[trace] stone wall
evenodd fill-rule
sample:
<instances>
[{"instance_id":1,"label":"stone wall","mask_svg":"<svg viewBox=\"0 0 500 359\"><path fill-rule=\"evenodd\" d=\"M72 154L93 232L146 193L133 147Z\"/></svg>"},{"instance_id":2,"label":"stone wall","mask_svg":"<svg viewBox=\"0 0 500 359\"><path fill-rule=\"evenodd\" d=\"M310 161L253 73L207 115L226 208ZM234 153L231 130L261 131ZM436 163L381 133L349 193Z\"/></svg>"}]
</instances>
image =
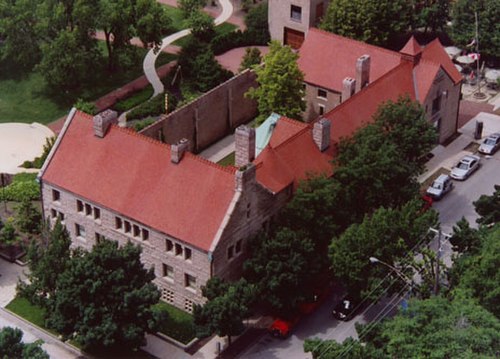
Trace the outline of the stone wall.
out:
<instances>
[{"instance_id":1,"label":"stone wall","mask_svg":"<svg viewBox=\"0 0 500 359\"><path fill-rule=\"evenodd\" d=\"M305 94L306 108L305 112L303 116L305 121L309 122L317 118L322 115L327 113L340 104L341 100L341 95L340 93L325 89L305 82ZM326 97L318 96L318 90L322 89L326 92ZM320 108L323 107L323 113Z\"/></svg>"},{"instance_id":2,"label":"stone wall","mask_svg":"<svg viewBox=\"0 0 500 359\"><path fill-rule=\"evenodd\" d=\"M163 116L156 122L139 133L156 139L160 139L164 142L171 144L177 143L181 138L189 139L191 152L197 153L233 132L235 128L253 119L257 113L257 105L255 101L244 97L249 88L257 86L255 73L250 70L246 70L186 105L171 113Z\"/></svg>"},{"instance_id":3,"label":"stone wall","mask_svg":"<svg viewBox=\"0 0 500 359\"><path fill-rule=\"evenodd\" d=\"M163 300L170 303L183 310L190 311L193 303L203 303L201 288L209 278L211 273L208 253L199 250L192 246L154 230L143 224L126 217L112 210L45 183L42 183L43 213L45 218L49 218L53 224L58 216L60 216L70 235L73 247L80 247L90 251L97 240L96 233L108 239L117 241L122 245L129 241L142 247L141 259L146 268L154 267L156 277L154 282L161 291ZM116 229L116 217L131 224L131 230L127 233L122 222L122 229ZM186 288L186 273L197 279L194 288ZM142 232L138 235L134 235L134 226L148 231L149 235L144 239ZM164 275L164 264L172 267L173 271L171 276ZM83 226L85 234L78 236L76 226ZM53 200L53 190L59 191L59 200ZM84 204L83 211L79 211L77 204L78 199ZM167 241L171 241L172 247L170 251L167 246ZM90 211L87 215L85 205L90 205ZM100 214L98 219L95 218L96 207Z\"/></svg>"}]
</instances>

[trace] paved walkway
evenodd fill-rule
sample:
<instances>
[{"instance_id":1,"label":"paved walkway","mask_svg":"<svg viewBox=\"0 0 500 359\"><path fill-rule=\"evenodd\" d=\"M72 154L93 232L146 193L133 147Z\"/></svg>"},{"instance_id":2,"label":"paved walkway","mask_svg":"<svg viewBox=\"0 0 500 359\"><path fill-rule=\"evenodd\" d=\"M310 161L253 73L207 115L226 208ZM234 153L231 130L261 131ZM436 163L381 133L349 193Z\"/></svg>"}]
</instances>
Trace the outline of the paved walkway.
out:
<instances>
[{"instance_id":1,"label":"paved walkway","mask_svg":"<svg viewBox=\"0 0 500 359\"><path fill-rule=\"evenodd\" d=\"M219 63L222 66L228 70L234 73L238 73L241 62L245 54L246 48L250 48L255 47L260 50L262 56L266 55L269 51L269 46L249 46L247 47L243 47L232 49L216 57L216 59Z\"/></svg>"},{"instance_id":2,"label":"paved walkway","mask_svg":"<svg viewBox=\"0 0 500 359\"><path fill-rule=\"evenodd\" d=\"M164 86L156 72L155 63L158 56L161 51L175 41L190 34L191 30L189 29L185 29L166 37L162 40L162 44L158 52L152 49L147 53L143 63L143 69L146 76L151 85L153 86L154 92L153 96L160 94L164 91ZM221 24L227 21L231 16L233 12L233 6L230 0L219 0L222 7L222 12L215 20L215 25Z\"/></svg>"}]
</instances>

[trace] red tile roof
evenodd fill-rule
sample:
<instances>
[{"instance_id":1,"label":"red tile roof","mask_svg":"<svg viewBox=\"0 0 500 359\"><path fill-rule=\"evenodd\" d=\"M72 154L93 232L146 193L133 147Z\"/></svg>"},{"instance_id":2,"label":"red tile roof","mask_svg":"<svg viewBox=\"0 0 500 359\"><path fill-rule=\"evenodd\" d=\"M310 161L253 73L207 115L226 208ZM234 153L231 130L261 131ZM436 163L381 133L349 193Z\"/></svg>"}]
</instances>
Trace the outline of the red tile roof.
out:
<instances>
[{"instance_id":1,"label":"red tile roof","mask_svg":"<svg viewBox=\"0 0 500 359\"><path fill-rule=\"evenodd\" d=\"M446 52L443 47L438 38L437 38L425 46L422 52L422 59L425 60L436 63L441 65L454 82L456 84L462 81L462 77L460 73L456 68Z\"/></svg>"},{"instance_id":2,"label":"red tile roof","mask_svg":"<svg viewBox=\"0 0 500 359\"><path fill-rule=\"evenodd\" d=\"M421 59L418 64L414 68L414 80L416 84L416 98L419 102L423 104L441 67L439 64Z\"/></svg>"},{"instance_id":3,"label":"red tile roof","mask_svg":"<svg viewBox=\"0 0 500 359\"><path fill-rule=\"evenodd\" d=\"M388 50L357 41L314 28L310 28L308 33L299 51L299 58L298 63L299 67L305 76L305 82L334 91L341 92L342 88L342 81L347 77L355 78L355 67L357 59L364 54L370 55L370 82L373 82L398 65L399 65L401 56L399 53Z\"/></svg>"},{"instance_id":4,"label":"red tile roof","mask_svg":"<svg viewBox=\"0 0 500 359\"><path fill-rule=\"evenodd\" d=\"M332 175L331 154L327 152L320 152L313 140L312 135L312 126L283 117L281 117L278 121L269 144L264 149L255 160L257 172L257 181L265 187L275 193L279 192L292 183L295 189L300 181L305 179L310 175L323 173L327 175Z\"/></svg>"},{"instance_id":5,"label":"red tile roof","mask_svg":"<svg viewBox=\"0 0 500 359\"><path fill-rule=\"evenodd\" d=\"M43 181L71 192L78 196L115 211L143 224L186 242L203 250L208 250L222 222L235 191L234 167L223 167L186 152L180 164L173 164L170 160L170 146L128 130L113 125L104 138L94 137L92 117L81 112L77 112L62 139L59 146L42 177Z\"/></svg>"},{"instance_id":6,"label":"red tile roof","mask_svg":"<svg viewBox=\"0 0 500 359\"><path fill-rule=\"evenodd\" d=\"M421 47L416 40L414 36L411 36L411 37L405 45L400 51L400 53L409 55L411 56L415 56L422 52L422 48Z\"/></svg>"},{"instance_id":7,"label":"red tile roof","mask_svg":"<svg viewBox=\"0 0 500 359\"><path fill-rule=\"evenodd\" d=\"M389 100L395 101L402 95L407 94L414 100L415 94L412 77L412 64L408 62L404 62L374 82L371 83L361 91L356 94L323 116L331 120L331 132L332 148L342 138L350 137L356 130L371 122L374 114L382 103Z\"/></svg>"}]
</instances>

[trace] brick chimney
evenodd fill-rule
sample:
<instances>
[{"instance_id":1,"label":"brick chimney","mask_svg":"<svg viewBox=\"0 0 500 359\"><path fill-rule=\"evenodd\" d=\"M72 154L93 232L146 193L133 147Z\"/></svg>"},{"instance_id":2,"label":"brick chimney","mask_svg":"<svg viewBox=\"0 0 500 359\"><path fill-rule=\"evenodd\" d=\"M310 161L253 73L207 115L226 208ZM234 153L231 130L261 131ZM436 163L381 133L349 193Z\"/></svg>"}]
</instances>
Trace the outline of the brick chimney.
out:
<instances>
[{"instance_id":1,"label":"brick chimney","mask_svg":"<svg viewBox=\"0 0 500 359\"><path fill-rule=\"evenodd\" d=\"M95 136L102 138L104 137L107 131L111 124L117 124L117 112L110 110L106 110L98 114L93 117L93 124L94 132Z\"/></svg>"},{"instance_id":2,"label":"brick chimney","mask_svg":"<svg viewBox=\"0 0 500 359\"><path fill-rule=\"evenodd\" d=\"M236 167L240 167L252 162L255 158L255 150L256 138L255 129L242 125L237 127L235 133L235 163Z\"/></svg>"},{"instance_id":3,"label":"brick chimney","mask_svg":"<svg viewBox=\"0 0 500 359\"><path fill-rule=\"evenodd\" d=\"M175 144L171 145L171 162L178 164L182 160L184 153L188 150L189 146L189 141L184 138L180 140L178 144Z\"/></svg>"},{"instance_id":4,"label":"brick chimney","mask_svg":"<svg viewBox=\"0 0 500 359\"><path fill-rule=\"evenodd\" d=\"M370 56L365 54L358 58L356 64L356 88L355 92L357 93L369 83L370 67Z\"/></svg>"},{"instance_id":5,"label":"brick chimney","mask_svg":"<svg viewBox=\"0 0 500 359\"><path fill-rule=\"evenodd\" d=\"M342 99L341 101L343 102L350 98L355 92L356 80L352 78L348 77L346 77L343 81L342 95Z\"/></svg>"},{"instance_id":6,"label":"brick chimney","mask_svg":"<svg viewBox=\"0 0 500 359\"><path fill-rule=\"evenodd\" d=\"M313 130L313 139L316 144L321 152L322 152L328 148L330 144L330 134L331 122L325 118L321 118L318 122L314 123Z\"/></svg>"},{"instance_id":7,"label":"brick chimney","mask_svg":"<svg viewBox=\"0 0 500 359\"><path fill-rule=\"evenodd\" d=\"M235 174L235 190L241 192L249 189L252 185L256 183L256 166L251 163L243 166L238 169Z\"/></svg>"}]
</instances>

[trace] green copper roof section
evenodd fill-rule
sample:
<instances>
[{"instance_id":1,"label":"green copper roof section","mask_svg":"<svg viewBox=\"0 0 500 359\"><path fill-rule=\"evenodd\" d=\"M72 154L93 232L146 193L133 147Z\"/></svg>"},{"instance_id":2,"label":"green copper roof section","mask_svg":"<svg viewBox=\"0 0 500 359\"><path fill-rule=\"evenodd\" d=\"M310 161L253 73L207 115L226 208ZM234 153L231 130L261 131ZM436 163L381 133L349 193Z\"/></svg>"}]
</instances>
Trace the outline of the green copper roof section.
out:
<instances>
[{"instance_id":1,"label":"green copper roof section","mask_svg":"<svg viewBox=\"0 0 500 359\"><path fill-rule=\"evenodd\" d=\"M258 156L262 150L266 147L269 142L272 135L277 122L281 116L275 113L272 113L260 126L256 128L256 156Z\"/></svg>"}]
</instances>

